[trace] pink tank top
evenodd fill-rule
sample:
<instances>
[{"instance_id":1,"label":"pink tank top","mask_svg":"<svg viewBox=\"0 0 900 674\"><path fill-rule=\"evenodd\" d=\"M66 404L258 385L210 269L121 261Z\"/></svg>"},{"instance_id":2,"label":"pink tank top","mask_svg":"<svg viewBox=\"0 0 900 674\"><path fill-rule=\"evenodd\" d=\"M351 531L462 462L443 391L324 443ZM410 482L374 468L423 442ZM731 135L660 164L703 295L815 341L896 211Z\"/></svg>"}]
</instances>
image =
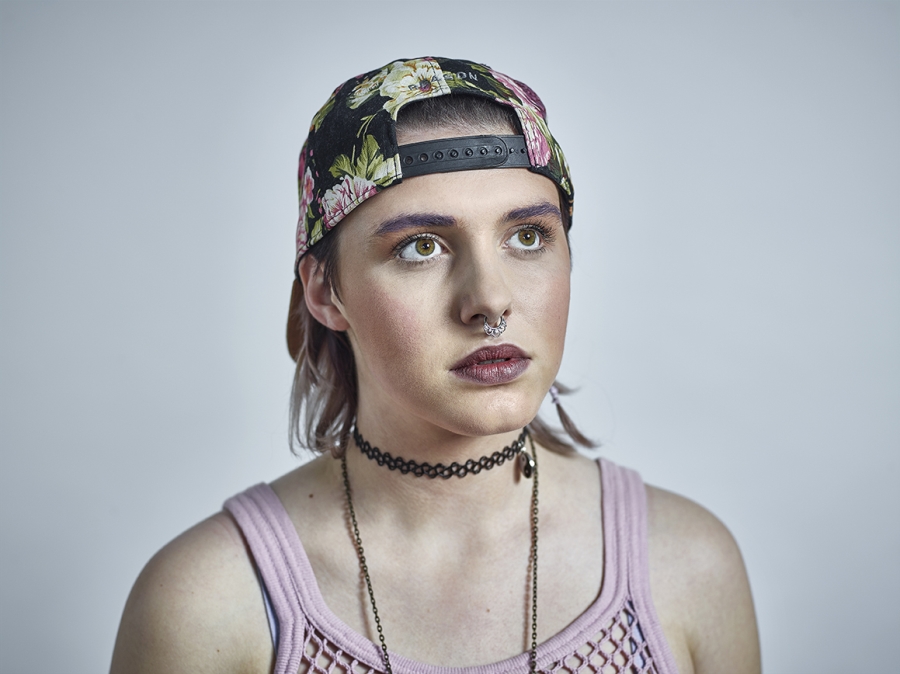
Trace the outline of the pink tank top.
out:
<instances>
[{"instance_id":1,"label":"pink tank top","mask_svg":"<svg viewBox=\"0 0 900 674\"><path fill-rule=\"evenodd\" d=\"M677 674L672 654L665 639L650 596L647 539L646 492L638 474L600 458L605 559L602 589L593 604L565 629L537 647L537 669L544 674ZM261 483L228 500L224 507L235 517L254 559L274 625L275 656L274 674L381 674L384 668L380 647L344 624L323 602L310 564L294 525L272 488ZM424 664L390 652L391 667L396 674L521 674L529 669L528 652L497 663L475 667L453 668Z\"/></svg>"}]
</instances>

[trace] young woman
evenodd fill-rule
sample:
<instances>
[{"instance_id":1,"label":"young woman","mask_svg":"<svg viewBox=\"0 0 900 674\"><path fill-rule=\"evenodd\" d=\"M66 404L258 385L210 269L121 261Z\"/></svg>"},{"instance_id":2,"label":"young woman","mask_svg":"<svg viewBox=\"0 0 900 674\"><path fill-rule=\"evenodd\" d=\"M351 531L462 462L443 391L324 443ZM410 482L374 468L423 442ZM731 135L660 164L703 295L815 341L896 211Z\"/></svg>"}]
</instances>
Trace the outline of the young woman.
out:
<instances>
[{"instance_id":1,"label":"young woman","mask_svg":"<svg viewBox=\"0 0 900 674\"><path fill-rule=\"evenodd\" d=\"M569 302L572 187L563 154L548 130L543 103L526 85L481 65L461 60L423 58L395 62L342 84L314 119L299 164L301 218L287 343L296 363L292 436L322 455L279 479L228 500L226 508L173 541L148 563L128 599L113 659L112 672L361 672L501 674L507 672L758 673L758 639L748 581L737 545L723 525L700 506L672 493L643 485L635 473L604 460L594 462L573 451L571 441L588 444L558 406L556 378L563 352ZM535 418L548 391L557 405L567 438Z\"/></svg>"}]
</instances>

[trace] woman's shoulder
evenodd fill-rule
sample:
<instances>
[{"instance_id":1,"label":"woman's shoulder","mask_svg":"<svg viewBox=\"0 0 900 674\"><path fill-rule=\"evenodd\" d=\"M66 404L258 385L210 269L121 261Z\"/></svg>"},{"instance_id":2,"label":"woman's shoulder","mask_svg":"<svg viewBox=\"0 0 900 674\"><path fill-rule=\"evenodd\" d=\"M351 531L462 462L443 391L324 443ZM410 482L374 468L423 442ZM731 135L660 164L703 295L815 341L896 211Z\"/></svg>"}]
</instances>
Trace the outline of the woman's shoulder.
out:
<instances>
[{"instance_id":1,"label":"woman's shoulder","mask_svg":"<svg viewBox=\"0 0 900 674\"><path fill-rule=\"evenodd\" d=\"M689 560L692 566L699 564L704 571L712 572L722 567L742 563L735 539L727 528L712 512L690 499L673 492L650 485L646 485L648 512L648 533L655 546L669 555L674 555L679 559Z\"/></svg>"},{"instance_id":2,"label":"woman's shoulder","mask_svg":"<svg viewBox=\"0 0 900 674\"><path fill-rule=\"evenodd\" d=\"M228 514L221 512L192 527L165 546L149 561L139 576L126 603L113 656L111 672L220 672L267 671L272 655L271 643L260 591L253 566L237 526Z\"/></svg>"},{"instance_id":3,"label":"woman's shoulder","mask_svg":"<svg viewBox=\"0 0 900 674\"><path fill-rule=\"evenodd\" d=\"M689 499L669 491L647 485L649 567L653 600L665 632L681 642L688 651L696 673L722 671L756 673L760 672L760 654L754 609L747 574L738 545L727 527L710 511ZM677 645L673 643L673 651L678 651Z\"/></svg>"}]
</instances>

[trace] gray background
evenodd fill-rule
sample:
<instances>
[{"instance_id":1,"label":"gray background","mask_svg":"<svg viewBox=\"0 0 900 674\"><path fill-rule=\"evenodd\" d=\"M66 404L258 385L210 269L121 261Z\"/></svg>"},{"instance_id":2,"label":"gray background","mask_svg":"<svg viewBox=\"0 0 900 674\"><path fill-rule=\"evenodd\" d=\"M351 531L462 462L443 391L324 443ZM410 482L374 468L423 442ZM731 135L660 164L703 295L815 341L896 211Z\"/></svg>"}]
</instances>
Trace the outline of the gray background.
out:
<instances>
[{"instance_id":1,"label":"gray background","mask_svg":"<svg viewBox=\"0 0 900 674\"><path fill-rule=\"evenodd\" d=\"M430 53L478 59L528 82L545 98L553 127L572 164L576 188L574 298L562 380L582 388L567 408L614 460L640 469L646 480L690 496L720 515L741 543L754 591L767 673L885 671L900 661L900 488L900 25L897 4L556 3L120 3L0 4L0 368L2 468L0 472L0 668L5 673L88 673L107 669L118 620L130 586L148 557L174 535L217 509L225 497L297 465L285 446L291 365L283 341L296 217L295 160L311 116L339 81L397 58Z\"/></svg>"}]
</instances>

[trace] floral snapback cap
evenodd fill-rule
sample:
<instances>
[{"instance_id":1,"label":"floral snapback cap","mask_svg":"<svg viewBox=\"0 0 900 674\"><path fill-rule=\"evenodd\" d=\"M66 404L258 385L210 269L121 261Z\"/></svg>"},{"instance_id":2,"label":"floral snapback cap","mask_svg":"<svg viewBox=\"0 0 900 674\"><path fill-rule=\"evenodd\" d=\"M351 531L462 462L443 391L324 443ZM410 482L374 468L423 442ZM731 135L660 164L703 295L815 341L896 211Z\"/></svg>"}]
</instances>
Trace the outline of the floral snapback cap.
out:
<instances>
[{"instance_id":1,"label":"floral snapback cap","mask_svg":"<svg viewBox=\"0 0 900 674\"><path fill-rule=\"evenodd\" d=\"M435 57L424 57L408 60L397 60L381 68L356 77L340 85L313 118L307 139L301 151L298 170L300 213L297 231L295 266L306 252L358 205L385 188L402 181L403 173L395 126L399 110L410 102L451 94L463 94L484 97L514 109L523 130L529 169L553 180L565 196L571 223L573 189L564 155L548 129L545 108L537 94L526 85L484 65L473 62Z\"/></svg>"}]
</instances>

